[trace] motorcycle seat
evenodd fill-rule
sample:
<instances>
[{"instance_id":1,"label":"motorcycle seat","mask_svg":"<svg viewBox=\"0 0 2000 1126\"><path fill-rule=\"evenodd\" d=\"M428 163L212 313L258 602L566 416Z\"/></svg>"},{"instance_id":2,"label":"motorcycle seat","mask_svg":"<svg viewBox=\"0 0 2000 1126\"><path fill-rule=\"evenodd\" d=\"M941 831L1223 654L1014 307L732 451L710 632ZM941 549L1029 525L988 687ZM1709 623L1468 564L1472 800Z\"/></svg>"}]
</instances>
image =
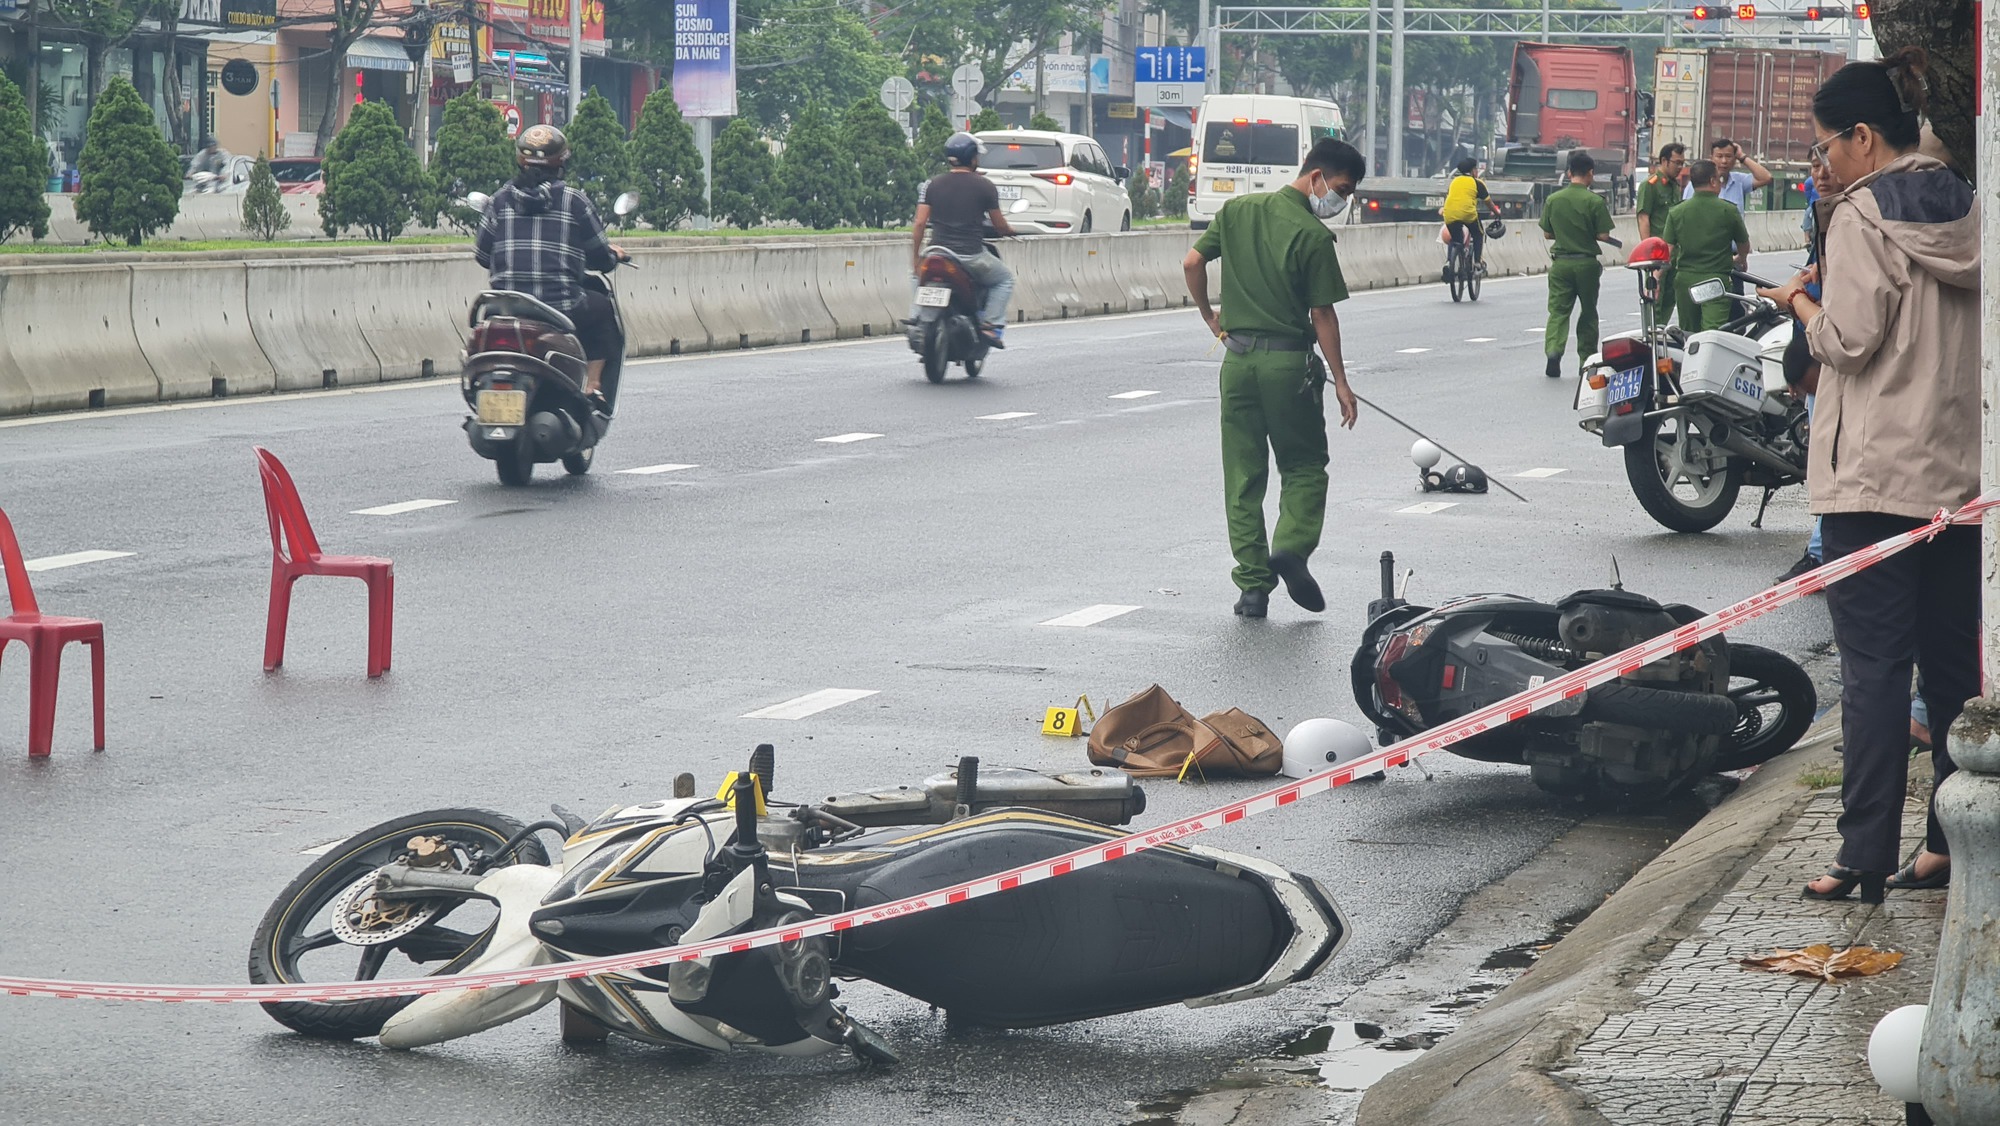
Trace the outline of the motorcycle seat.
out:
<instances>
[{"instance_id":1,"label":"motorcycle seat","mask_svg":"<svg viewBox=\"0 0 2000 1126\"><path fill-rule=\"evenodd\" d=\"M528 294L514 291L484 291L476 298L469 313L468 326L475 326L483 320L496 317L512 317L544 323L566 333L575 333L576 327L567 315Z\"/></svg>"}]
</instances>

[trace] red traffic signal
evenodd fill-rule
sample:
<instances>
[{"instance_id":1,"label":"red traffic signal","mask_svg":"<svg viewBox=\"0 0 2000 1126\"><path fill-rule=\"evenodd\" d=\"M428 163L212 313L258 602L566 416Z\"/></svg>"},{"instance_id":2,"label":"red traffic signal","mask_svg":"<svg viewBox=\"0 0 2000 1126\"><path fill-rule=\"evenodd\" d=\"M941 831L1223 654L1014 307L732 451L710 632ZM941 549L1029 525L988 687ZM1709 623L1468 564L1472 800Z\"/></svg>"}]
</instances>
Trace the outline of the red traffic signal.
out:
<instances>
[{"instance_id":1,"label":"red traffic signal","mask_svg":"<svg viewBox=\"0 0 2000 1126\"><path fill-rule=\"evenodd\" d=\"M1865 22L1871 18L1871 6L1867 3L1857 3L1854 7L1854 17Z\"/></svg>"},{"instance_id":2,"label":"red traffic signal","mask_svg":"<svg viewBox=\"0 0 2000 1126\"><path fill-rule=\"evenodd\" d=\"M1707 5L1697 5L1692 9L1691 16L1692 20L1700 21L1720 19L1725 17L1725 13L1718 9Z\"/></svg>"},{"instance_id":3,"label":"red traffic signal","mask_svg":"<svg viewBox=\"0 0 2000 1126\"><path fill-rule=\"evenodd\" d=\"M1757 11L1754 3L1738 3L1736 7L1736 19L1743 21L1749 21L1757 18Z\"/></svg>"},{"instance_id":4,"label":"red traffic signal","mask_svg":"<svg viewBox=\"0 0 2000 1126\"><path fill-rule=\"evenodd\" d=\"M1810 6L1804 9L1804 19L1811 22L1820 21L1823 17L1821 8L1816 6Z\"/></svg>"}]
</instances>

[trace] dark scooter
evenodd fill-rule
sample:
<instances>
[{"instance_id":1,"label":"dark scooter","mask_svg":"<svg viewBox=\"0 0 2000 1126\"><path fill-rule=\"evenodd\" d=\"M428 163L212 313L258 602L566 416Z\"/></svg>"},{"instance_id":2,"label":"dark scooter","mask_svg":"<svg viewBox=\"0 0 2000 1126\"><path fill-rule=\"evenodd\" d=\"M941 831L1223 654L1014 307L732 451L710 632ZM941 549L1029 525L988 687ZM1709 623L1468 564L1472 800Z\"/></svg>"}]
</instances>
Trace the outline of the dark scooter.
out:
<instances>
[{"instance_id":1,"label":"dark scooter","mask_svg":"<svg viewBox=\"0 0 2000 1126\"><path fill-rule=\"evenodd\" d=\"M985 294L964 267L961 256L942 246L925 247L917 272L916 315L907 325L910 348L921 356L928 381L941 384L953 363L961 365L968 377L979 377L991 347L979 331ZM986 249L998 257L997 235L988 222ZM1026 211L1025 201L1016 201L1011 211Z\"/></svg>"}]
</instances>

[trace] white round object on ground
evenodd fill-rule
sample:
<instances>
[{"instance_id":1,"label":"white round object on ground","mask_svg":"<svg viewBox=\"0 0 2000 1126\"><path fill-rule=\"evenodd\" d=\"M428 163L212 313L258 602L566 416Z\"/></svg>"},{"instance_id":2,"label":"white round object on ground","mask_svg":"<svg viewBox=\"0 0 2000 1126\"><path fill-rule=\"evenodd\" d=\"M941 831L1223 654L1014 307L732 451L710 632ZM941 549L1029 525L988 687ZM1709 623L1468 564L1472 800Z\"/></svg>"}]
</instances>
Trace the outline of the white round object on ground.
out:
<instances>
[{"instance_id":1,"label":"white round object on ground","mask_svg":"<svg viewBox=\"0 0 2000 1126\"><path fill-rule=\"evenodd\" d=\"M1291 778L1303 778L1366 754L1372 749L1367 736L1354 725L1332 718L1311 718L1298 723L1285 738L1281 773Z\"/></svg>"},{"instance_id":2,"label":"white round object on ground","mask_svg":"<svg viewBox=\"0 0 2000 1126\"><path fill-rule=\"evenodd\" d=\"M1410 455L1413 462L1421 469L1427 470L1435 466L1442 460L1443 452L1438 446L1429 440L1420 438L1411 446Z\"/></svg>"},{"instance_id":3,"label":"white round object on ground","mask_svg":"<svg viewBox=\"0 0 2000 1126\"><path fill-rule=\"evenodd\" d=\"M1892 1011L1879 1021L1869 1039L1867 1057L1871 1072L1885 1094L1896 1101L1908 1104L1921 1102L1918 1087L1920 1049L1928 1005L1907 1005Z\"/></svg>"}]
</instances>

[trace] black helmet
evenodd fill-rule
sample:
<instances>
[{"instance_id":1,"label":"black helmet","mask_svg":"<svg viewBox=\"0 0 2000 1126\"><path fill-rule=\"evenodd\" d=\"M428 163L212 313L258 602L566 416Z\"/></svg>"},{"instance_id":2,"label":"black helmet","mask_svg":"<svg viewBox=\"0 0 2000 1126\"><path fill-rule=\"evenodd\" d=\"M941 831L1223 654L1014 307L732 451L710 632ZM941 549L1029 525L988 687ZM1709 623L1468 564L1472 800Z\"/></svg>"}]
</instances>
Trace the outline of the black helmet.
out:
<instances>
[{"instance_id":1,"label":"black helmet","mask_svg":"<svg viewBox=\"0 0 2000 1126\"><path fill-rule=\"evenodd\" d=\"M569 145L563 132L553 125L535 124L523 130L516 141L517 163L523 167L535 167L559 171L570 157Z\"/></svg>"},{"instance_id":2,"label":"black helmet","mask_svg":"<svg viewBox=\"0 0 2000 1126\"><path fill-rule=\"evenodd\" d=\"M944 154L947 162L955 166L970 168L976 167L979 159L984 154L985 146L978 138L967 132L959 132L952 135L944 145Z\"/></svg>"},{"instance_id":3,"label":"black helmet","mask_svg":"<svg viewBox=\"0 0 2000 1126\"><path fill-rule=\"evenodd\" d=\"M1488 487L1487 477L1481 469L1474 465L1463 464L1452 467L1444 473L1444 490L1451 492L1476 493L1484 494Z\"/></svg>"},{"instance_id":4,"label":"black helmet","mask_svg":"<svg viewBox=\"0 0 2000 1126\"><path fill-rule=\"evenodd\" d=\"M217 139L212 135L204 134L200 141L200 147L203 149L213 148L217 146Z\"/></svg>"},{"instance_id":5,"label":"black helmet","mask_svg":"<svg viewBox=\"0 0 2000 1126\"><path fill-rule=\"evenodd\" d=\"M1499 218L1494 218L1488 222L1485 228L1485 232L1488 238L1497 240L1503 238L1507 232L1507 228L1503 220Z\"/></svg>"}]
</instances>

